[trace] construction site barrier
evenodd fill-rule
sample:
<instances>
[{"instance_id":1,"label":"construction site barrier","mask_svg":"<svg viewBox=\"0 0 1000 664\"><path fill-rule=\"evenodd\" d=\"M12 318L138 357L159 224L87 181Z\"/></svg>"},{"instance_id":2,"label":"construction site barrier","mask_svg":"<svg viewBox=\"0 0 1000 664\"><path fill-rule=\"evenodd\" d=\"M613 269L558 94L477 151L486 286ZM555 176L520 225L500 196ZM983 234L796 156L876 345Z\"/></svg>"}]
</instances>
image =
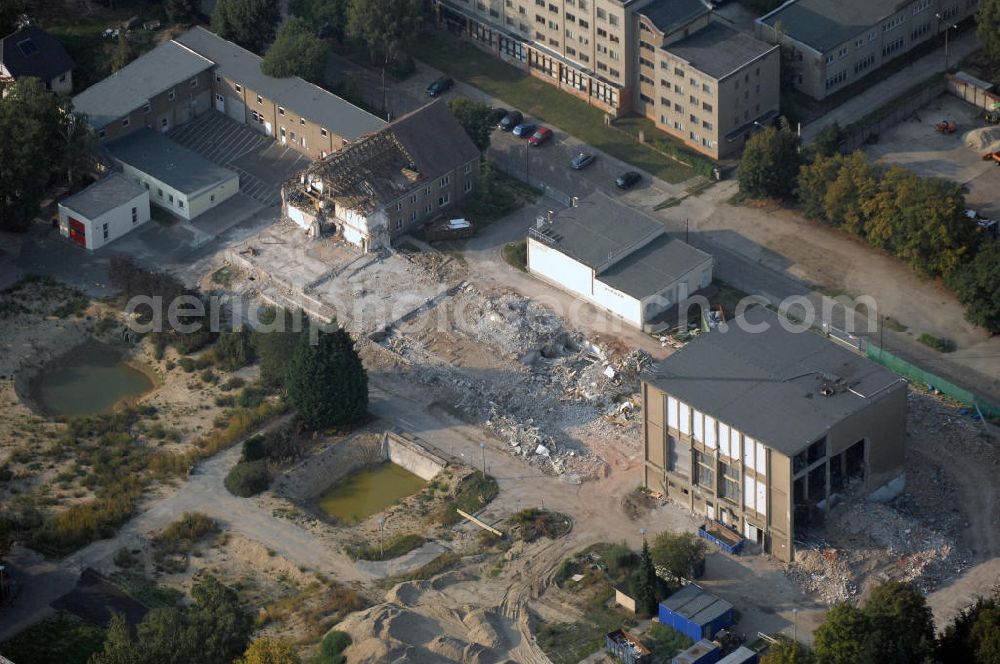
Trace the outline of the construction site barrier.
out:
<instances>
[{"instance_id":1,"label":"construction site barrier","mask_svg":"<svg viewBox=\"0 0 1000 664\"><path fill-rule=\"evenodd\" d=\"M1000 406L983 400L970 391L960 387L933 373L920 368L869 341L864 347L865 356L896 373L912 381L923 383L937 391L970 407L977 408L984 417L996 419L1000 417Z\"/></svg>"}]
</instances>

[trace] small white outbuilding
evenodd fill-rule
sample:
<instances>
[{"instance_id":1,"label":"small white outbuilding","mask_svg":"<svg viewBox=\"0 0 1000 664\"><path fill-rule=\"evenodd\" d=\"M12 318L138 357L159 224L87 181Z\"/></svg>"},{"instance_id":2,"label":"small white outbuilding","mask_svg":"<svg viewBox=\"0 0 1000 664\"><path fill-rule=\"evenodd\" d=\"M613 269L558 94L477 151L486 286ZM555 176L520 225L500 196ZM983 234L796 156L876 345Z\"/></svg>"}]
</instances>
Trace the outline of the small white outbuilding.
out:
<instances>
[{"instance_id":1,"label":"small white outbuilding","mask_svg":"<svg viewBox=\"0 0 1000 664\"><path fill-rule=\"evenodd\" d=\"M670 236L660 221L612 199L603 193L596 193L579 201L576 206L561 211L531 229L527 242L527 269L533 274L613 314L636 328L643 329L656 318L713 281L713 256Z\"/></svg>"},{"instance_id":2,"label":"small white outbuilding","mask_svg":"<svg viewBox=\"0 0 1000 664\"><path fill-rule=\"evenodd\" d=\"M60 233L89 250L98 249L150 220L149 192L142 186L118 173L112 173L58 204L58 210Z\"/></svg>"}]
</instances>

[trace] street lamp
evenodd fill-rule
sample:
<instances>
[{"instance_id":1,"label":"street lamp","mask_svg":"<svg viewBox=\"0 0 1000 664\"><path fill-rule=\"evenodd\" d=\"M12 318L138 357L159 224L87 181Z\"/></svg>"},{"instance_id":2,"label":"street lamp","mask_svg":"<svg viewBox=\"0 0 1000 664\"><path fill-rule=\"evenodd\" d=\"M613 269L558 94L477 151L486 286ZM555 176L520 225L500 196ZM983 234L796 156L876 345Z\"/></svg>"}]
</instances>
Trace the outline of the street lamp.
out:
<instances>
[{"instance_id":1,"label":"street lamp","mask_svg":"<svg viewBox=\"0 0 1000 664\"><path fill-rule=\"evenodd\" d=\"M646 529L644 528L640 528L640 532L644 544L646 543L646 539L645 535L646 533Z\"/></svg>"},{"instance_id":2,"label":"street lamp","mask_svg":"<svg viewBox=\"0 0 1000 664\"><path fill-rule=\"evenodd\" d=\"M482 453L482 458L483 468L482 472L485 479L486 474L486 470L485 447L485 443L481 441L480 446Z\"/></svg>"},{"instance_id":3,"label":"street lamp","mask_svg":"<svg viewBox=\"0 0 1000 664\"><path fill-rule=\"evenodd\" d=\"M945 24L945 72L947 73L949 66L949 30L952 28L956 29L958 28L957 24ZM946 20L938 13L934 15L942 24Z\"/></svg>"},{"instance_id":4,"label":"street lamp","mask_svg":"<svg viewBox=\"0 0 1000 664\"><path fill-rule=\"evenodd\" d=\"M797 619L798 607L792 609L793 617L793 640L796 644L797 648Z\"/></svg>"},{"instance_id":5,"label":"street lamp","mask_svg":"<svg viewBox=\"0 0 1000 664\"><path fill-rule=\"evenodd\" d=\"M386 517L382 516L379 520L380 546L380 559L384 557L384 526L386 521Z\"/></svg>"}]
</instances>

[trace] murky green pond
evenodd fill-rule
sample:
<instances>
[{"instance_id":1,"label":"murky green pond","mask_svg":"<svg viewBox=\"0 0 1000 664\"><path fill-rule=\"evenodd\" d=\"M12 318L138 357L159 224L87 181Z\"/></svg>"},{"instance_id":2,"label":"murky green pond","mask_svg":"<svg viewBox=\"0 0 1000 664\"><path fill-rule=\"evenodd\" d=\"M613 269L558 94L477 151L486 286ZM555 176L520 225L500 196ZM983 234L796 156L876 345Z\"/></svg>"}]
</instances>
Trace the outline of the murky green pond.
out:
<instances>
[{"instance_id":1,"label":"murky green pond","mask_svg":"<svg viewBox=\"0 0 1000 664\"><path fill-rule=\"evenodd\" d=\"M326 514L335 518L339 522L356 523L384 509L399 500L415 493L424 486L425 481L416 475L391 462L385 462L376 466L365 468L349 475L329 489L317 499L317 505Z\"/></svg>"},{"instance_id":2,"label":"murky green pond","mask_svg":"<svg viewBox=\"0 0 1000 664\"><path fill-rule=\"evenodd\" d=\"M140 396L154 387L153 381L142 372L124 363L120 352L110 347L94 343L89 343L75 349L68 354L52 362L39 373L32 385L32 396L42 409L49 414L59 416L80 416L107 412L122 398Z\"/></svg>"}]
</instances>

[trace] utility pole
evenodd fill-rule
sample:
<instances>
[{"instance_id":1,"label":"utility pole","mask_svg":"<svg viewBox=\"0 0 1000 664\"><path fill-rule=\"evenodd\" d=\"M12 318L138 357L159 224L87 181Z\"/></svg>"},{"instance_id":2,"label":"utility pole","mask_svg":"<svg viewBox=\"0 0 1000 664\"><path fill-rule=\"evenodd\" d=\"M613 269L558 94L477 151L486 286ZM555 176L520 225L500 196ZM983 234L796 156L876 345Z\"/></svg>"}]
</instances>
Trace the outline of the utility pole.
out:
<instances>
[{"instance_id":1,"label":"utility pole","mask_svg":"<svg viewBox=\"0 0 1000 664\"><path fill-rule=\"evenodd\" d=\"M793 617L793 647L797 650L798 646L797 641L797 619L798 607L792 609Z\"/></svg>"},{"instance_id":2,"label":"utility pole","mask_svg":"<svg viewBox=\"0 0 1000 664\"><path fill-rule=\"evenodd\" d=\"M385 78L385 67L383 66L381 70L382 99L382 102L384 113L385 111L387 122L390 118L390 112L388 108L387 99L387 92Z\"/></svg>"},{"instance_id":3,"label":"utility pole","mask_svg":"<svg viewBox=\"0 0 1000 664\"><path fill-rule=\"evenodd\" d=\"M958 28L957 24L949 24L945 23L945 48L944 52L945 56L945 73L947 73L949 68L949 33L951 28ZM945 21L941 14L937 13L935 15L939 22L944 23Z\"/></svg>"},{"instance_id":4,"label":"utility pole","mask_svg":"<svg viewBox=\"0 0 1000 664\"><path fill-rule=\"evenodd\" d=\"M528 145L529 144L525 143L525 172L526 176L525 181L530 187L529 160L530 162L529 156Z\"/></svg>"},{"instance_id":5,"label":"utility pole","mask_svg":"<svg viewBox=\"0 0 1000 664\"><path fill-rule=\"evenodd\" d=\"M685 243L690 244L689 239L689 219L686 219L685 222L686 227L685 236Z\"/></svg>"},{"instance_id":6,"label":"utility pole","mask_svg":"<svg viewBox=\"0 0 1000 664\"><path fill-rule=\"evenodd\" d=\"M480 446L482 453L482 458L483 468L482 472L484 479L486 476L486 470L485 447L485 443L481 442Z\"/></svg>"}]
</instances>

